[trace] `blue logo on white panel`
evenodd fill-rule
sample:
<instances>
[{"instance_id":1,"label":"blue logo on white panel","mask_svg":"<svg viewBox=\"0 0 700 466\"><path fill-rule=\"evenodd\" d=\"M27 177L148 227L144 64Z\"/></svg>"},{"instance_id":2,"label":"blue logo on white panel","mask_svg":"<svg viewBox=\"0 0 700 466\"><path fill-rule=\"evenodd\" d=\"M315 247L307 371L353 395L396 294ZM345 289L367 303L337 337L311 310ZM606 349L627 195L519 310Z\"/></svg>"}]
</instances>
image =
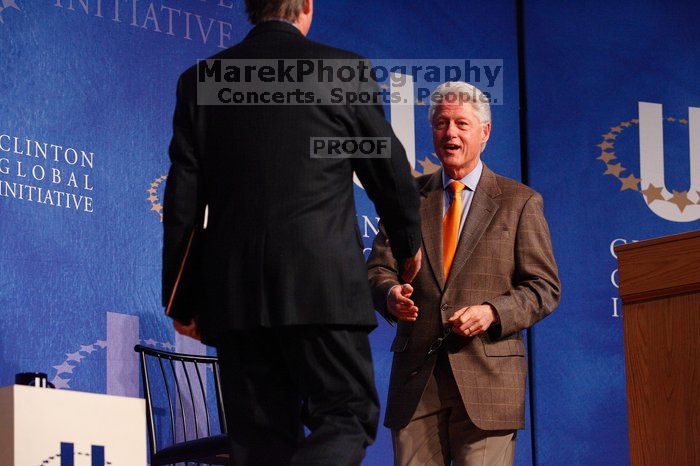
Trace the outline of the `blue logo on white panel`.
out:
<instances>
[{"instance_id":1,"label":"blue logo on white panel","mask_svg":"<svg viewBox=\"0 0 700 466\"><path fill-rule=\"evenodd\" d=\"M102 466L111 465L111 462L105 460L105 447L100 445L92 445L89 451L80 449L76 450L74 443L70 442L61 442L59 452L45 459L39 463L41 466L46 465L75 466Z\"/></svg>"}]
</instances>

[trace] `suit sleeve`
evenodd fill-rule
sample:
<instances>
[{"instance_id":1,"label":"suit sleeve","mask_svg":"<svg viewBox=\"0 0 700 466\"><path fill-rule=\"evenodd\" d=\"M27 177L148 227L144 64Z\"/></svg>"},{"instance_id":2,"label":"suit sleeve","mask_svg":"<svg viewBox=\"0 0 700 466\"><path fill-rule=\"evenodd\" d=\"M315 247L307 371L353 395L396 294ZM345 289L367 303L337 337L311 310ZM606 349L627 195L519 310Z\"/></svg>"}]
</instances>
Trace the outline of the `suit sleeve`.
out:
<instances>
[{"instance_id":1,"label":"suit sleeve","mask_svg":"<svg viewBox=\"0 0 700 466\"><path fill-rule=\"evenodd\" d=\"M195 152L193 125L193 107L189 99L195 97L185 89L183 74L178 81L176 106L173 121L173 134L169 148L169 155L171 163L166 183L163 210L164 241L163 250L162 289L162 304L166 306L182 260L188 239L197 218L199 166Z\"/></svg>"},{"instance_id":2,"label":"suit sleeve","mask_svg":"<svg viewBox=\"0 0 700 466\"><path fill-rule=\"evenodd\" d=\"M521 213L516 234L514 257L515 261L515 270L513 278L514 286L505 293L486 302L495 308L499 316L500 324L489 329L489 335L494 340L521 330L528 328L551 313L559 302L561 292L556 263L553 254L549 230L543 211L543 201L541 195L534 193L526 202Z\"/></svg>"},{"instance_id":3,"label":"suit sleeve","mask_svg":"<svg viewBox=\"0 0 700 466\"><path fill-rule=\"evenodd\" d=\"M400 284L399 277L398 263L394 257L390 247L386 246L387 237L385 231L383 223L379 223L379 232L375 237L370 255L367 262L368 274L371 289L372 297L375 308L388 322L393 323L397 322L396 317L389 313L387 309L387 294L392 287Z\"/></svg>"},{"instance_id":4,"label":"suit sleeve","mask_svg":"<svg viewBox=\"0 0 700 466\"><path fill-rule=\"evenodd\" d=\"M384 223L394 257L401 261L416 254L421 242L419 207L419 194L403 147L385 117L381 99L375 104L354 106L359 130L358 137L384 137L389 139L391 156L387 158L352 158L353 167L380 216ZM370 80L360 84L360 90L377 96L379 92L375 82Z\"/></svg>"}]
</instances>

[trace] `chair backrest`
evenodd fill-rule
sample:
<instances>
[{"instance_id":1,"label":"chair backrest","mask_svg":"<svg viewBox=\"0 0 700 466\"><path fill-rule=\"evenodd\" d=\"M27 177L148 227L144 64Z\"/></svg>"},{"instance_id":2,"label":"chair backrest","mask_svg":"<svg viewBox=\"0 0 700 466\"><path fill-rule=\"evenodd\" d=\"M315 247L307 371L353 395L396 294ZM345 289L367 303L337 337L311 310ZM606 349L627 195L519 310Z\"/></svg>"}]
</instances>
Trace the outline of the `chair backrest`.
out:
<instances>
[{"instance_id":1,"label":"chair backrest","mask_svg":"<svg viewBox=\"0 0 700 466\"><path fill-rule=\"evenodd\" d=\"M159 449L158 440L164 443L168 437L173 444L219 434L226 434L226 421L221 389L218 357L182 354L163 351L137 344L133 350L139 353L143 388L146 402L150 449L153 456ZM213 389L216 401L216 410L210 410L209 405L212 397L207 395L210 378L207 373L211 369L213 377ZM165 411L168 416L157 416L157 412ZM211 427L217 424L218 430ZM164 431L170 430L170 436Z\"/></svg>"}]
</instances>

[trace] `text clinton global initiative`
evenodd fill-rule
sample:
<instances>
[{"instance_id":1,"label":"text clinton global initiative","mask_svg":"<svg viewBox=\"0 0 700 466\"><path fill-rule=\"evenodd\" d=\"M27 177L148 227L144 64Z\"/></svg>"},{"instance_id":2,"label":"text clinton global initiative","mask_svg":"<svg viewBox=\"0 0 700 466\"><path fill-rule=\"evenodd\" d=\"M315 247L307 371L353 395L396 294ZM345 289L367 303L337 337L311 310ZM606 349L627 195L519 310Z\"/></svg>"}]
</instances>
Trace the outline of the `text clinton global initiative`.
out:
<instances>
[{"instance_id":1,"label":"text clinton global initiative","mask_svg":"<svg viewBox=\"0 0 700 466\"><path fill-rule=\"evenodd\" d=\"M89 213L93 213L93 197L92 170L94 166L94 152L81 150L41 141L4 134L0 134L0 197L3 197Z\"/></svg>"}]
</instances>

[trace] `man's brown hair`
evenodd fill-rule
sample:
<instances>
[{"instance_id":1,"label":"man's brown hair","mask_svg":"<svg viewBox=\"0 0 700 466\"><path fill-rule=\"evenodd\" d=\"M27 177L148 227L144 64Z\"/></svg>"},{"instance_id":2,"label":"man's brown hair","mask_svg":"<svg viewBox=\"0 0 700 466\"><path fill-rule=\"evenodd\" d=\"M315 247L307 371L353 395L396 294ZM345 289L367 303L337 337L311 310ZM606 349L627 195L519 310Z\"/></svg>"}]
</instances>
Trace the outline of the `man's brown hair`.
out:
<instances>
[{"instance_id":1,"label":"man's brown hair","mask_svg":"<svg viewBox=\"0 0 700 466\"><path fill-rule=\"evenodd\" d=\"M303 8L305 0L245 0L245 6L250 22L254 25L266 20L275 19L282 19L293 22L297 19Z\"/></svg>"}]
</instances>

